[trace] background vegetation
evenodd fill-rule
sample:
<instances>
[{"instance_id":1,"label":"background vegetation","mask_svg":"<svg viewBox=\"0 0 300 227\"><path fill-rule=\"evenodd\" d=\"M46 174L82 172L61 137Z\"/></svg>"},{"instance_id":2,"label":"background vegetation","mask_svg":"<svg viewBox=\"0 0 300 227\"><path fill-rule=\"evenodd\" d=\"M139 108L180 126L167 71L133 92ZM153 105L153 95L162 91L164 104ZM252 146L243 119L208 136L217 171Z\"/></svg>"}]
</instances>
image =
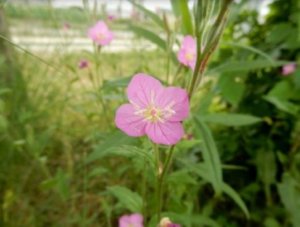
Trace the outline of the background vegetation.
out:
<instances>
[{"instance_id":1,"label":"background vegetation","mask_svg":"<svg viewBox=\"0 0 300 227\"><path fill-rule=\"evenodd\" d=\"M103 14L93 14L77 8L66 10L17 6L0 3L0 112L0 226L117 226L118 217L125 213L140 212L154 226L155 205L153 199L155 177L150 143L144 138L137 139L128 137L114 127L114 110L126 100L124 91L131 76L138 72L144 72L160 78L165 82L170 81L176 73L178 63L174 61L166 37L156 35L167 32L166 21L137 6L149 19L145 22L118 20L110 24L112 28L135 33L139 37L134 40L146 39L159 47L153 51L134 51L121 53L69 52L61 48L51 53L32 53L21 50L12 43L4 19L4 11L12 28L34 20L35 25L45 28L58 29L65 21L82 34ZM300 226L300 66L300 6L298 0L274 0L270 5L270 10L264 22L259 21L257 9L249 7L249 0L233 4L228 24L219 47L213 55L201 87L197 91L192 106L193 114L185 125L187 137L176 146L172 169L166 179L164 201L164 214L183 226L253 226L276 227ZM190 20L180 0L172 3L177 24L170 30L185 34L189 34ZM282 67L290 63L298 64L296 70L288 76L282 76ZM184 84L191 75L190 70L182 70L177 84ZM90 64L88 68L82 69L78 68L79 59L87 59ZM222 175L222 181L218 182L219 170ZM213 157L204 157L207 150Z\"/></svg>"}]
</instances>

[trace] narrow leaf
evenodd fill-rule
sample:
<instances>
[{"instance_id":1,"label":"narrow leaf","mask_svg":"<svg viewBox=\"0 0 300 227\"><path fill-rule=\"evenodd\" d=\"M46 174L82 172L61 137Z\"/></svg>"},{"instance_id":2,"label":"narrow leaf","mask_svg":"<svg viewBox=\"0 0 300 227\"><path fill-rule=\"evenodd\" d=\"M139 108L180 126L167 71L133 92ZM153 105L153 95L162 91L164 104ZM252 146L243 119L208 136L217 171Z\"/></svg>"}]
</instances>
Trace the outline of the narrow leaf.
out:
<instances>
[{"instance_id":1,"label":"narrow leaf","mask_svg":"<svg viewBox=\"0 0 300 227\"><path fill-rule=\"evenodd\" d=\"M277 97L273 96L264 96L264 99L269 102L271 103L279 109L286 112L291 114L296 116L299 110L299 106L290 102L286 100L283 100Z\"/></svg>"},{"instance_id":2,"label":"narrow leaf","mask_svg":"<svg viewBox=\"0 0 300 227\"><path fill-rule=\"evenodd\" d=\"M259 69L277 67L282 66L289 63L290 62L284 61L276 61L270 62L270 60L260 59L256 60L244 61L229 61L214 68L209 70L207 73L208 74L221 73L227 72L246 71L250 71Z\"/></svg>"},{"instance_id":3,"label":"narrow leaf","mask_svg":"<svg viewBox=\"0 0 300 227\"><path fill-rule=\"evenodd\" d=\"M200 117L203 122L207 122L221 124L227 126L242 126L249 125L257 123L261 121L261 118L256 117L251 115L244 114L218 113L211 113L213 114L204 115L200 116Z\"/></svg>"},{"instance_id":4,"label":"narrow leaf","mask_svg":"<svg viewBox=\"0 0 300 227\"><path fill-rule=\"evenodd\" d=\"M140 27L141 26L130 25L129 28L131 30L137 35L146 39L155 44L162 49L166 51L167 49L167 45L165 41L159 36L153 32L147 29Z\"/></svg>"},{"instance_id":5,"label":"narrow leaf","mask_svg":"<svg viewBox=\"0 0 300 227\"><path fill-rule=\"evenodd\" d=\"M139 212L139 214L142 210L143 202L141 196L138 194L125 187L121 186L111 186L113 187L108 187L107 191L113 195L113 196L117 198L121 205L125 208L134 213L137 212Z\"/></svg>"},{"instance_id":6,"label":"narrow leaf","mask_svg":"<svg viewBox=\"0 0 300 227\"><path fill-rule=\"evenodd\" d=\"M232 198L235 203L239 206L244 213L248 220L250 218L250 214L246 205L237 192L229 185L225 183L223 183L222 188L224 192L225 193L231 198Z\"/></svg>"},{"instance_id":7,"label":"narrow leaf","mask_svg":"<svg viewBox=\"0 0 300 227\"><path fill-rule=\"evenodd\" d=\"M275 66L276 64L274 63L276 63L274 59L272 59L272 57L266 53L257 48L250 46L239 43L225 42L224 42L220 44L225 45L226 45L230 46L244 49L254 53L263 57L267 60L273 65Z\"/></svg>"},{"instance_id":8,"label":"narrow leaf","mask_svg":"<svg viewBox=\"0 0 300 227\"><path fill-rule=\"evenodd\" d=\"M141 11L147 16L150 18L158 25L162 28L164 29L164 24L161 18L156 14L139 4L131 0L128 0L129 2Z\"/></svg>"},{"instance_id":9,"label":"narrow leaf","mask_svg":"<svg viewBox=\"0 0 300 227\"><path fill-rule=\"evenodd\" d=\"M191 34L189 35L193 35L193 26L190 11L188 7L188 1L180 0L171 0L173 11L174 9L175 15L177 15L179 14L181 18L182 24L183 33L186 35Z\"/></svg>"},{"instance_id":10,"label":"narrow leaf","mask_svg":"<svg viewBox=\"0 0 300 227\"><path fill-rule=\"evenodd\" d=\"M203 156L204 162L206 166L211 174L212 179L211 179L214 189L217 194L220 194L222 190L222 181L223 183L222 174L222 170L221 161L219 155L218 150L210 130L200 119L196 117L195 120L198 129L203 139Z\"/></svg>"},{"instance_id":11,"label":"narrow leaf","mask_svg":"<svg viewBox=\"0 0 300 227\"><path fill-rule=\"evenodd\" d=\"M103 142L95 146L93 152L87 155L85 162L86 164L96 160L98 160L109 154L109 151L113 149L117 148L123 145L129 145L134 143L135 141L135 139L131 137L125 135L124 133L118 131L108 136L107 137Z\"/></svg>"}]
</instances>

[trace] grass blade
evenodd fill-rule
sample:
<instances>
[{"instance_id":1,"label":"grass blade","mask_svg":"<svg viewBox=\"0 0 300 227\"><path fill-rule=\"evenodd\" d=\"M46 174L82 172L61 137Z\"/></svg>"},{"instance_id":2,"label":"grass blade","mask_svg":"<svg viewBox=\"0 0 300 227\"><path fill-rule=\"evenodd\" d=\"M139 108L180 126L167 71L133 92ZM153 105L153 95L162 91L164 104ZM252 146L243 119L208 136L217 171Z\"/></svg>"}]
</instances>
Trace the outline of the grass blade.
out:
<instances>
[{"instance_id":1,"label":"grass blade","mask_svg":"<svg viewBox=\"0 0 300 227\"><path fill-rule=\"evenodd\" d=\"M128 1L142 12L150 18L151 18L153 22L154 22L162 28L164 29L164 23L162 19L156 14L139 4L131 0L128 0Z\"/></svg>"},{"instance_id":2,"label":"grass blade","mask_svg":"<svg viewBox=\"0 0 300 227\"><path fill-rule=\"evenodd\" d=\"M211 172L211 177L212 177L211 181L215 190L216 194L221 194L223 181L222 176L222 166L217 147L213 138L212 134L210 130L206 125L206 124L201 121L196 117L195 120L197 127L197 129L201 135L203 139L203 157L205 164L207 167L209 172Z\"/></svg>"}]
</instances>

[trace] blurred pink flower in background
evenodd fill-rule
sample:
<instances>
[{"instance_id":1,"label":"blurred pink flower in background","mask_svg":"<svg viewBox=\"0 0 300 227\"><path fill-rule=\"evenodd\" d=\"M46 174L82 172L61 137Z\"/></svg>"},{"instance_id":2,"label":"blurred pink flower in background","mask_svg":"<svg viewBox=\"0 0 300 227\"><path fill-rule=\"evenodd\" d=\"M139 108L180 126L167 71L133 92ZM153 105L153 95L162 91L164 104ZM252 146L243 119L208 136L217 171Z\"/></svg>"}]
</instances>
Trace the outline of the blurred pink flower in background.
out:
<instances>
[{"instance_id":1,"label":"blurred pink flower in background","mask_svg":"<svg viewBox=\"0 0 300 227\"><path fill-rule=\"evenodd\" d=\"M116 20L116 16L112 15L108 15L107 18L109 21L113 21Z\"/></svg>"},{"instance_id":2,"label":"blurred pink flower in background","mask_svg":"<svg viewBox=\"0 0 300 227\"><path fill-rule=\"evenodd\" d=\"M187 92L183 89L175 87L165 87L161 85L160 81L148 75L140 73L135 75L131 80L127 88L127 95L130 103L121 105L116 113L115 122L117 127L130 136L137 137L147 135L154 143L168 145L176 144L184 135L184 130L182 124L183 120L188 117L189 111L189 101Z\"/></svg>"},{"instance_id":3,"label":"blurred pink flower in background","mask_svg":"<svg viewBox=\"0 0 300 227\"><path fill-rule=\"evenodd\" d=\"M87 60L83 59L81 59L78 65L79 68L82 69L87 68L89 66L89 62Z\"/></svg>"},{"instance_id":4,"label":"blurred pink flower in background","mask_svg":"<svg viewBox=\"0 0 300 227\"><path fill-rule=\"evenodd\" d=\"M128 215L124 215L119 218L119 227L144 227L143 222L143 216L140 214L136 213L134 214Z\"/></svg>"},{"instance_id":5,"label":"blurred pink flower in background","mask_svg":"<svg viewBox=\"0 0 300 227\"><path fill-rule=\"evenodd\" d=\"M71 25L67 22L66 21L63 25L63 29L66 31L70 29L71 27Z\"/></svg>"},{"instance_id":6,"label":"blurred pink flower in background","mask_svg":"<svg viewBox=\"0 0 300 227\"><path fill-rule=\"evenodd\" d=\"M181 227L181 225L170 222L172 221L167 217L163 217L165 218L162 218L160 222L158 227Z\"/></svg>"},{"instance_id":7,"label":"blurred pink flower in background","mask_svg":"<svg viewBox=\"0 0 300 227\"><path fill-rule=\"evenodd\" d=\"M282 68L282 75L286 76L292 74L296 69L296 63L289 63L291 64L284 65Z\"/></svg>"},{"instance_id":8,"label":"blurred pink flower in background","mask_svg":"<svg viewBox=\"0 0 300 227\"><path fill-rule=\"evenodd\" d=\"M197 54L197 48L195 39L191 36L187 35L189 36L185 36L183 40L179 51L177 57L179 62L188 67L189 67L194 70L196 62Z\"/></svg>"},{"instance_id":9,"label":"blurred pink flower in background","mask_svg":"<svg viewBox=\"0 0 300 227\"><path fill-rule=\"evenodd\" d=\"M114 35L109 29L105 23L106 22L100 21L98 21L97 24L90 28L88 32L88 36L96 43L99 45L103 46L107 45L111 42L114 37Z\"/></svg>"}]
</instances>

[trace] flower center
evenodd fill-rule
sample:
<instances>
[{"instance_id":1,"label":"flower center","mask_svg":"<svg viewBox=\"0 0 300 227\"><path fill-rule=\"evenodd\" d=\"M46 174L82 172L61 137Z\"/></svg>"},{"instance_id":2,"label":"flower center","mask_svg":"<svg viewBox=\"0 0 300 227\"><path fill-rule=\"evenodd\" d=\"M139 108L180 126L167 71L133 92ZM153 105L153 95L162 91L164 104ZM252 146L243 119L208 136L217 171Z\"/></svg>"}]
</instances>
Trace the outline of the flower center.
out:
<instances>
[{"instance_id":1,"label":"flower center","mask_svg":"<svg viewBox=\"0 0 300 227\"><path fill-rule=\"evenodd\" d=\"M163 116L164 118L163 113L163 111L158 108L157 108L153 106L150 106L146 108L144 113L143 115L144 119L153 123L155 123L159 121L159 122L163 122L164 121Z\"/></svg>"},{"instance_id":2,"label":"flower center","mask_svg":"<svg viewBox=\"0 0 300 227\"><path fill-rule=\"evenodd\" d=\"M104 34L100 33L97 34L97 39L100 41L104 40L106 38Z\"/></svg>"},{"instance_id":3,"label":"flower center","mask_svg":"<svg viewBox=\"0 0 300 227\"><path fill-rule=\"evenodd\" d=\"M190 61L194 59L194 54L190 52L187 52L185 56L186 59Z\"/></svg>"},{"instance_id":4,"label":"flower center","mask_svg":"<svg viewBox=\"0 0 300 227\"><path fill-rule=\"evenodd\" d=\"M164 123L165 121L176 113L173 109L173 107L175 103L174 101L171 101L169 104L162 108L158 107L157 106L155 103L155 92L153 91L151 91L151 98L150 102L147 107L143 108L142 108L131 100L129 100L136 110L133 114L138 115L145 119L144 120L149 122L152 123L158 123L156 122Z\"/></svg>"},{"instance_id":5,"label":"flower center","mask_svg":"<svg viewBox=\"0 0 300 227\"><path fill-rule=\"evenodd\" d=\"M173 116L176 112L172 109L173 105L173 102L172 102L164 108L162 109L159 108L154 106L155 105L150 105L147 107L143 109L141 109L136 105L134 105L137 110L133 113L136 115L138 115L144 118L144 120L152 123L156 123L159 122L164 123L169 117Z\"/></svg>"}]
</instances>

